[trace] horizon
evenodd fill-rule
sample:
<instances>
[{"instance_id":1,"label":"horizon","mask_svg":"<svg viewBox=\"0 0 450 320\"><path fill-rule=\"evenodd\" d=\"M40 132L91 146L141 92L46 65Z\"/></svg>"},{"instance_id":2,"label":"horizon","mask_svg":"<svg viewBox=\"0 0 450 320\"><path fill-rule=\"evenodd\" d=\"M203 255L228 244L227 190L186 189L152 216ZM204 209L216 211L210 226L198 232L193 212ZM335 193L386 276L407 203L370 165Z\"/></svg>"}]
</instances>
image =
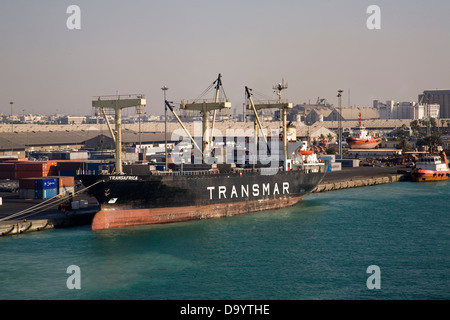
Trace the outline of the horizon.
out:
<instances>
[{"instance_id":1,"label":"horizon","mask_svg":"<svg viewBox=\"0 0 450 320\"><path fill-rule=\"evenodd\" d=\"M399 0L394 3L386 0L373 1L347 0L336 3L323 0L313 1L281 1L229 0L225 4L203 0L136 1L124 3L119 1L98 1L94 3L84 0L74 1L79 8L79 29L68 29L73 20L71 12L66 13L73 2L44 0L37 3L19 0L2 4L0 27L3 42L0 63L2 74L0 85L0 113L9 115L12 100L15 114L40 114L49 115L60 113L81 116L92 113L91 101L94 96L137 93L146 95L148 114L161 115L164 111L162 86L168 86L167 99L177 104L183 99L195 99L216 79L218 73L223 75L223 87L235 110L240 111L245 100L244 91L245 86L275 99L272 87L283 80L290 84L282 96L295 104L313 103L319 98L327 99L330 104L338 106L337 91L343 89L342 106L371 107L373 100L417 101L423 90L450 89L449 70L450 43L448 33L450 22L446 17L450 11L450 2L442 0L435 0L431 2ZM380 7L380 29L369 30L368 25L373 15L366 10L374 4Z\"/></svg>"}]
</instances>

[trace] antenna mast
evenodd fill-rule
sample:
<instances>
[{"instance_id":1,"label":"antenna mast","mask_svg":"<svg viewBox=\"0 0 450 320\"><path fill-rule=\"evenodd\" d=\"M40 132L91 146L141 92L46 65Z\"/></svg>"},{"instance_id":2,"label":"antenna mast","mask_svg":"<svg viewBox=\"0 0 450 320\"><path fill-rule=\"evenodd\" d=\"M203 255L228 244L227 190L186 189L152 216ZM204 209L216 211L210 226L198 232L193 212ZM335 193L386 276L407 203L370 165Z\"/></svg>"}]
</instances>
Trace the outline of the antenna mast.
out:
<instances>
[{"instance_id":1,"label":"antenna mast","mask_svg":"<svg viewBox=\"0 0 450 320\"><path fill-rule=\"evenodd\" d=\"M281 115L282 117L283 137L283 153L287 158L287 108L283 106L281 109L282 113ZM280 104L282 104L282 91L288 88L288 84L286 83L285 85L284 80L282 78L282 82L273 87L274 90L277 90L278 102Z\"/></svg>"}]
</instances>

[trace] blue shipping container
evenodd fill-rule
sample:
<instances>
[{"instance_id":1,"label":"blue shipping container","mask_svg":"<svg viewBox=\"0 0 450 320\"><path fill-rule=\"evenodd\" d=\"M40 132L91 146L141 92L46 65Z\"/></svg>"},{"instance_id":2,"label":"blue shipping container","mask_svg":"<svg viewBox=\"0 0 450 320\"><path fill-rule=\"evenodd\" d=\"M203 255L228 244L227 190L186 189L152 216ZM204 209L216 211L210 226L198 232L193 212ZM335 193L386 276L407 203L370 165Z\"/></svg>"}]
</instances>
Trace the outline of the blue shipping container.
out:
<instances>
[{"instance_id":1,"label":"blue shipping container","mask_svg":"<svg viewBox=\"0 0 450 320\"><path fill-rule=\"evenodd\" d=\"M59 173L60 176L74 176L74 178L77 174L76 175L76 170L60 170Z\"/></svg>"},{"instance_id":2,"label":"blue shipping container","mask_svg":"<svg viewBox=\"0 0 450 320\"><path fill-rule=\"evenodd\" d=\"M58 189L56 188L52 188L54 189L49 189L35 190L35 198L38 199L49 199L54 197L58 195Z\"/></svg>"},{"instance_id":3,"label":"blue shipping container","mask_svg":"<svg viewBox=\"0 0 450 320\"><path fill-rule=\"evenodd\" d=\"M47 189L51 189L58 188L58 179L56 178L44 178L40 179L36 179L35 182L35 189L38 190Z\"/></svg>"},{"instance_id":4,"label":"blue shipping container","mask_svg":"<svg viewBox=\"0 0 450 320\"><path fill-rule=\"evenodd\" d=\"M103 163L97 162L89 162L85 164L85 168L88 170L93 170L98 171L100 166Z\"/></svg>"}]
</instances>

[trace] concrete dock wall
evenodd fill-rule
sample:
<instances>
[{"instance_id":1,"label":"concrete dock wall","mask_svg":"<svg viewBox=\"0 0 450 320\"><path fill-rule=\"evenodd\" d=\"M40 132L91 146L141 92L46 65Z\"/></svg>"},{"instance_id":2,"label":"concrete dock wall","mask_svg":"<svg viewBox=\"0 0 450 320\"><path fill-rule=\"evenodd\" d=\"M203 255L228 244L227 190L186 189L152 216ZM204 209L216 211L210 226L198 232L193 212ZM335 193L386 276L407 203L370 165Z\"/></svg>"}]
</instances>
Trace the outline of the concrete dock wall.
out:
<instances>
[{"instance_id":1,"label":"concrete dock wall","mask_svg":"<svg viewBox=\"0 0 450 320\"><path fill-rule=\"evenodd\" d=\"M380 184L391 183L401 181L405 181L406 179L405 175L401 174L396 175L392 175L381 177L368 178L358 179L352 179L343 181L329 182L323 183L318 185L311 193L317 193L336 190L368 186L376 185Z\"/></svg>"},{"instance_id":2,"label":"concrete dock wall","mask_svg":"<svg viewBox=\"0 0 450 320\"><path fill-rule=\"evenodd\" d=\"M61 228L72 227L91 224L94 216L97 210L86 210L88 211L74 213L67 215L60 214L59 216L49 217L45 219L16 220L0 222L0 236L21 234L28 232L39 231L56 228Z\"/></svg>"}]
</instances>

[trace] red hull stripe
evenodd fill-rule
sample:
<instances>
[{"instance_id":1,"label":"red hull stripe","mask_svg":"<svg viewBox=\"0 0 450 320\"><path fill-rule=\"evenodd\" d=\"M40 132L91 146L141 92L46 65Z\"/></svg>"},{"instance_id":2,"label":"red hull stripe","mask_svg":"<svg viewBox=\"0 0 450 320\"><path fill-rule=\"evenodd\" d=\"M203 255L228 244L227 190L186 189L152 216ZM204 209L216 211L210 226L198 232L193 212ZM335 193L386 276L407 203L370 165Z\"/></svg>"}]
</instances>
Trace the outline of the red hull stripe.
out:
<instances>
[{"instance_id":1,"label":"red hull stripe","mask_svg":"<svg viewBox=\"0 0 450 320\"><path fill-rule=\"evenodd\" d=\"M257 200L253 201L219 204L200 206L191 206L167 208L137 209L99 210L94 217L92 224L92 230L97 230L131 226L154 224L162 224L204 219L225 217L266 210L278 209L294 205L303 198L301 197L284 198L268 200Z\"/></svg>"}]
</instances>

